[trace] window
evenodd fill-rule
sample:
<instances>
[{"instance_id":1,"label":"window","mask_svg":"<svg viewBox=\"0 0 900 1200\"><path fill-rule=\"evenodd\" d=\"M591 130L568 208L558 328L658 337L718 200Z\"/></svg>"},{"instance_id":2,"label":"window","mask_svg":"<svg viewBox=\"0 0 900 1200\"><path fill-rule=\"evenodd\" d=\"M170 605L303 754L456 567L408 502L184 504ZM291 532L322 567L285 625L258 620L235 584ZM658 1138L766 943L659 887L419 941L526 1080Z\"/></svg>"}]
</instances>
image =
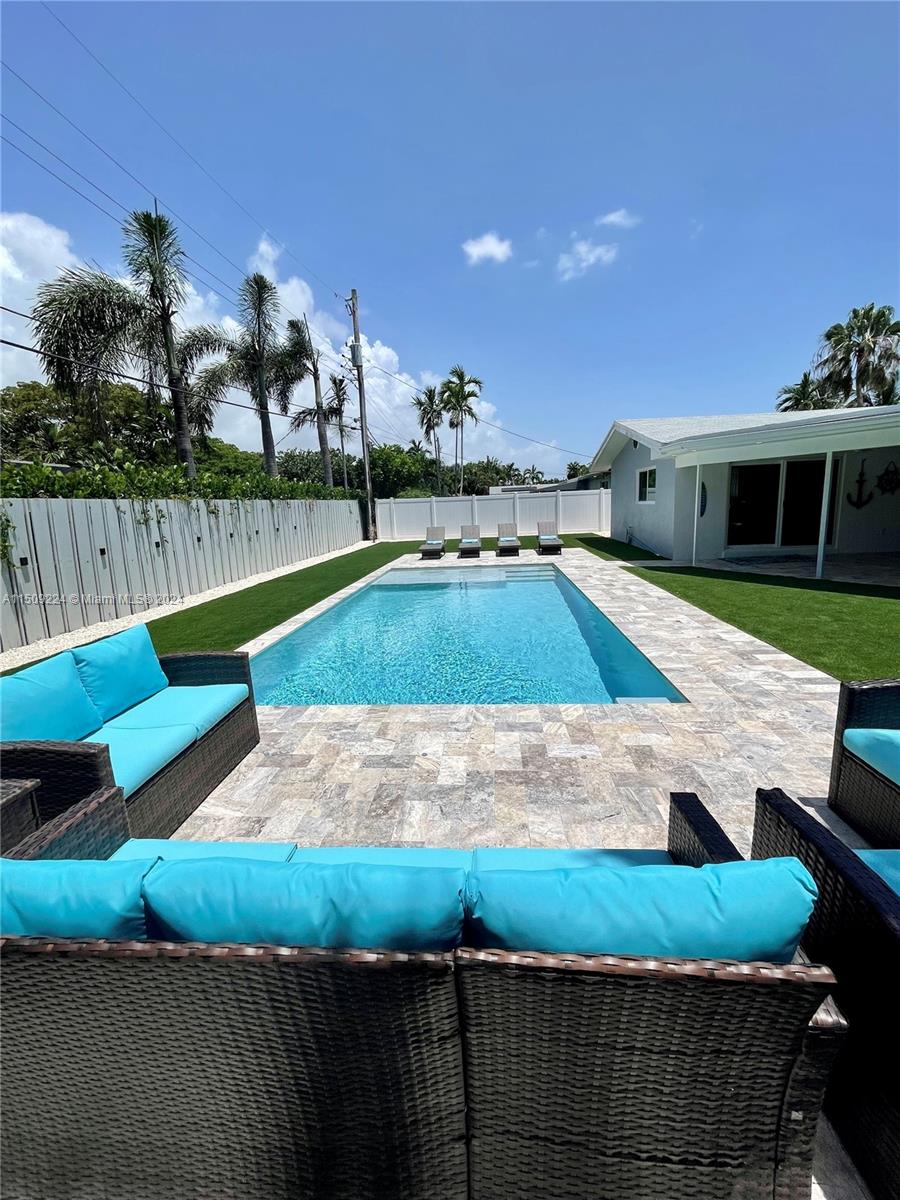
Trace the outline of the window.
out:
<instances>
[{"instance_id":1,"label":"window","mask_svg":"<svg viewBox=\"0 0 900 1200\"><path fill-rule=\"evenodd\" d=\"M638 471L638 478L637 499L638 503L655 503L656 481L656 468L651 468Z\"/></svg>"}]
</instances>

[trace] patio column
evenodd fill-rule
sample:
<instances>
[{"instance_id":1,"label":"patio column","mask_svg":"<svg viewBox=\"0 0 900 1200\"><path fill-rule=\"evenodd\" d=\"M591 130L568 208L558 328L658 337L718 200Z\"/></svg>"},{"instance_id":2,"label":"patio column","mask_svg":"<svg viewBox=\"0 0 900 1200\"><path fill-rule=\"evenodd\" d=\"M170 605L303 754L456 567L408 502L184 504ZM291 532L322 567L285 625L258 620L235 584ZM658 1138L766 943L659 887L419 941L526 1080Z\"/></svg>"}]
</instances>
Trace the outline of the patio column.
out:
<instances>
[{"instance_id":1,"label":"patio column","mask_svg":"<svg viewBox=\"0 0 900 1200\"><path fill-rule=\"evenodd\" d=\"M692 556L692 566L696 566L697 558L698 531L701 489L701 481L702 465L698 462L696 469L694 514L693 527Z\"/></svg>"},{"instance_id":2,"label":"patio column","mask_svg":"<svg viewBox=\"0 0 900 1200\"><path fill-rule=\"evenodd\" d=\"M829 449L826 454L821 507L819 532L815 576L818 579L822 578L824 565L825 549L827 534L833 464L833 451Z\"/></svg>"}]
</instances>

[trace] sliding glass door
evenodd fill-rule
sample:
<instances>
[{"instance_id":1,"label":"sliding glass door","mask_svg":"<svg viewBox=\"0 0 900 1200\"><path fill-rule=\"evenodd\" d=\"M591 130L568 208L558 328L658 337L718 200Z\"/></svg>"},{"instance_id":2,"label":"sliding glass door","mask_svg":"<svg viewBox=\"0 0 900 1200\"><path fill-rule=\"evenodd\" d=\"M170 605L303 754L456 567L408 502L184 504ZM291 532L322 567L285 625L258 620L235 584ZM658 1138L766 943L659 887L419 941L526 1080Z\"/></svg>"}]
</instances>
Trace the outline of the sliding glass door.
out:
<instances>
[{"instance_id":1,"label":"sliding glass door","mask_svg":"<svg viewBox=\"0 0 900 1200\"><path fill-rule=\"evenodd\" d=\"M777 462L732 464L731 468L727 536L728 546L811 547L818 543L825 464L824 458L810 459L790 459ZM833 461L826 542L833 543L840 460L836 457Z\"/></svg>"},{"instance_id":2,"label":"sliding glass door","mask_svg":"<svg viewBox=\"0 0 900 1200\"><path fill-rule=\"evenodd\" d=\"M781 463L770 463L733 464L731 468L731 477L728 522L728 545L767 545L776 543Z\"/></svg>"}]
</instances>

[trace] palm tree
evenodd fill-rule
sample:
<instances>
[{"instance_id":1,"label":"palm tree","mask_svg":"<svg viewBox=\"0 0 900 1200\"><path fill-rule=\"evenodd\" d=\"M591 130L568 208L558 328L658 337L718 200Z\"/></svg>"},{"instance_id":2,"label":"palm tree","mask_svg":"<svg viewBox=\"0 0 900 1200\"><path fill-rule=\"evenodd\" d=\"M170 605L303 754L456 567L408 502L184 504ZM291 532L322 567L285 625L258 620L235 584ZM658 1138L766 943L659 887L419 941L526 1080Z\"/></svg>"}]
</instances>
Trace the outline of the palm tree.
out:
<instances>
[{"instance_id":1,"label":"palm tree","mask_svg":"<svg viewBox=\"0 0 900 1200\"><path fill-rule=\"evenodd\" d=\"M444 409L436 387L429 386L424 388L421 394L414 397L413 404L416 410L418 423L425 437L431 439L433 448L436 467L436 494L441 495L441 472L440 455L437 432L443 421Z\"/></svg>"},{"instance_id":2,"label":"palm tree","mask_svg":"<svg viewBox=\"0 0 900 1200\"><path fill-rule=\"evenodd\" d=\"M584 463L573 460L566 465L566 478L571 480L578 478L583 475L588 473L589 467Z\"/></svg>"},{"instance_id":3,"label":"palm tree","mask_svg":"<svg viewBox=\"0 0 900 1200\"><path fill-rule=\"evenodd\" d=\"M269 373L275 385L273 398L279 411L287 413L290 394L284 379L284 345L277 341L275 326L280 308L276 285L259 271L244 279L239 289L238 310L242 327L237 335L232 337L222 334L225 361L210 365L199 372L195 386L203 403L215 407L221 402L230 387L241 387L250 392L260 421L265 472L273 477L278 473L269 406Z\"/></svg>"},{"instance_id":4,"label":"palm tree","mask_svg":"<svg viewBox=\"0 0 900 1200\"><path fill-rule=\"evenodd\" d=\"M833 407L837 404L837 398L829 389L825 381L814 377L810 371L805 371L797 383L783 387L778 392L776 410L780 412L800 411Z\"/></svg>"},{"instance_id":5,"label":"palm tree","mask_svg":"<svg viewBox=\"0 0 900 1200\"><path fill-rule=\"evenodd\" d=\"M35 336L49 380L60 390L85 402L89 417L99 424L98 387L105 377L140 359L142 372L148 374L148 402L157 400L159 381L166 379L173 410L177 455L189 478L195 475L186 397L176 355L176 319L187 293L182 251L175 226L166 216L137 210L129 215L123 226L123 256L131 278L125 283L99 271L83 268L66 268L57 279L39 286L33 312Z\"/></svg>"},{"instance_id":6,"label":"palm tree","mask_svg":"<svg viewBox=\"0 0 900 1200\"><path fill-rule=\"evenodd\" d=\"M191 434L205 444L212 432L217 406L215 398L205 393L195 385L198 366L206 358L227 350L228 340L221 327L206 325L191 328L176 334L175 356L178 369L181 375Z\"/></svg>"},{"instance_id":7,"label":"palm tree","mask_svg":"<svg viewBox=\"0 0 900 1200\"><path fill-rule=\"evenodd\" d=\"M464 424L467 419L477 423L478 417L472 405L472 401L478 398L484 383L479 378L467 376L464 368L460 365L455 365L451 370L447 379L441 384L440 397L444 411L450 414L449 426L458 431L459 451L459 481L458 494L463 495L464 469Z\"/></svg>"},{"instance_id":8,"label":"palm tree","mask_svg":"<svg viewBox=\"0 0 900 1200\"><path fill-rule=\"evenodd\" d=\"M523 482L529 484L537 484L543 481L545 475L534 464L524 470L522 474Z\"/></svg>"},{"instance_id":9,"label":"palm tree","mask_svg":"<svg viewBox=\"0 0 900 1200\"><path fill-rule=\"evenodd\" d=\"M311 374L314 386L314 405L298 411L292 421L291 430L315 425L317 432L324 482L327 487L333 487L333 471L330 448L328 443L326 412L322 395L320 369L321 351L313 346L306 317L302 320L288 319L285 340L275 358L271 373L273 391L283 411L287 410L295 387Z\"/></svg>"},{"instance_id":10,"label":"palm tree","mask_svg":"<svg viewBox=\"0 0 900 1200\"><path fill-rule=\"evenodd\" d=\"M879 403L879 396L888 392L891 381L896 378L900 364L900 321L894 320L894 309L889 305L877 306L872 303L852 309L846 322L833 325L823 335L817 361L818 372L831 391L842 397L846 406L861 407Z\"/></svg>"},{"instance_id":11,"label":"palm tree","mask_svg":"<svg viewBox=\"0 0 900 1200\"><path fill-rule=\"evenodd\" d=\"M345 419L346 406L349 399L347 391L347 380L343 377L331 373L329 380L332 396L331 400L325 411L325 420L337 425L340 442L344 493L348 493L348 483L345 444L345 434L348 430Z\"/></svg>"}]
</instances>

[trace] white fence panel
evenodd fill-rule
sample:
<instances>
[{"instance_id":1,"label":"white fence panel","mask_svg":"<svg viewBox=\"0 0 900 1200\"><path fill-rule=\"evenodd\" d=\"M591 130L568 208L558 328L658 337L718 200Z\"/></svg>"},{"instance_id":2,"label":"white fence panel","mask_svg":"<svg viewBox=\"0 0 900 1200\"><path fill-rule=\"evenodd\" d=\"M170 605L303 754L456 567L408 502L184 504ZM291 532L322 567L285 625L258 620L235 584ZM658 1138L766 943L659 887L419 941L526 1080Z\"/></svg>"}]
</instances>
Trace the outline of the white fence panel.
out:
<instances>
[{"instance_id":1,"label":"white fence panel","mask_svg":"<svg viewBox=\"0 0 900 1200\"><path fill-rule=\"evenodd\" d=\"M171 598L190 596L214 587L350 546L363 538L361 516L357 501L243 501L6 499L1 503L3 552L0 558L0 649L5 650L117 617L143 611Z\"/></svg>"},{"instance_id":2,"label":"white fence panel","mask_svg":"<svg viewBox=\"0 0 900 1200\"><path fill-rule=\"evenodd\" d=\"M610 528L610 492L604 488L597 490L521 493L479 496L390 499L376 501L376 516L379 538L383 540L406 540L421 539L429 525L443 526L447 538L458 538L463 524L477 524L483 537L496 537L498 524L505 522L516 523L520 535L536 534L538 521L553 521L561 533L597 532L608 535Z\"/></svg>"}]
</instances>

